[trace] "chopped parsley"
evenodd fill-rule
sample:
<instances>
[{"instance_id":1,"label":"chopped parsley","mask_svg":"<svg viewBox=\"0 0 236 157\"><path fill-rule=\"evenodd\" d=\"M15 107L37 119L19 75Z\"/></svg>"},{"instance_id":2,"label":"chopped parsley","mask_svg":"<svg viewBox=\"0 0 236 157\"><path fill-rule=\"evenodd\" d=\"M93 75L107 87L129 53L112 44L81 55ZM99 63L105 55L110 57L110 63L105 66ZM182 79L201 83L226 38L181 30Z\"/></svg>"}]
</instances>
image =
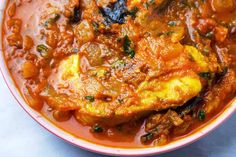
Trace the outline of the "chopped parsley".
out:
<instances>
[{"instance_id":1,"label":"chopped parsley","mask_svg":"<svg viewBox=\"0 0 236 157\"><path fill-rule=\"evenodd\" d=\"M202 55L208 56L210 52L210 49L206 47L207 48L204 48L202 52L204 54Z\"/></svg>"},{"instance_id":2,"label":"chopped parsley","mask_svg":"<svg viewBox=\"0 0 236 157\"><path fill-rule=\"evenodd\" d=\"M121 68L125 66L126 64L124 60L119 60L115 61L114 63L112 63L111 67L114 69Z\"/></svg>"},{"instance_id":3,"label":"chopped parsley","mask_svg":"<svg viewBox=\"0 0 236 157\"><path fill-rule=\"evenodd\" d=\"M168 24L170 26L176 26L177 25L177 21L169 21Z\"/></svg>"},{"instance_id":4,"label":"chopped parsley","mask_svg":"<svg viewBox=\"0 0 236 157\"><path fill-rule=\"evenodd\" d=\"M92 126L92 132L96 133L100 133L103 132L103 129L100 125L96 124Z\"/></svg>"},{"instance_id":5,"label":"chopped parsley","mask_svg":"<svg viewBox=\"0 0 236 157\"><path fill-rule=\"evenodd\" d=\"M157 35L158 37L163 36L169 36L175 33L175 31L171 30L170 31L158 33Z\"/></svg>"},{"instance_id":6,"label":"chopped parsley","mask_svg":"<svg viewBox=\"0 0 236 157\"><path fill-rule=\"evenodd\" d=\"M117 99L117 100L120 104L124 103L124 100L120 98Z\"/></svg>"},{"instance_id":7,"label":"chopped parsley","mask_svg":"<svg viewBox=\"0 0 236 157\"><path fill-rule=\"evenodd\" d=\"M93 21L92 24L95 32L99 32L99 24L98 23Z\"/></svg>"},{"instance_id":8,"label":"chopped parsley","mask_svg":"<svg viewBox=\"0 0 236 157\"><path fill-rule=\"evenodd\" d=\"M60 19L60 14L54 14L54 17L50 18L47 20L46 21L44 24L45 28L46 27L50 26L48 25L54 23Z\"/></svg>"},{"instance_id":9,"label":"chopped parsley","mask_svg":"<svg viewBox=\"0 0 236 157\"><path fill-rule=\"evenodd\" d=\"M228 67L224 67L222 71L219 73L218 74L218 75L223 76L225 76L228 72Z\"/></svg>"},{"instance_id":10,"label":"chopped parsley","mask_svg":"<svg viewBox=\"0 0 236 157\"><path fill-rule=\"evenodd\" d=\"M214 37L214 33L212 31L207 33L206 33L205 37L209 39L212 39Z\"/></svg>"},{"instance_id":11,"label":"chopped parsley","mask_svg":"<svg viewBox=\"0 0 236 157\"><path fill-rule=\"evenodd\" d=\"M129 12L129 15L134 18L135 16L136 18L136 14L139 10L139 8L135 6L136 7L132 8Z\"/></svg>"},{"instance_id":12,"label":"chopped parsley","mask_svg":"<svg viewBox=\"0 0 236 157\"><path fill-rule=\"evenodd\" d=\"M198 111L198 118L200 121L204 121L206 116L205 110L201 109Z\"/></svg>"},{"instance_id":13,"label":"chopped parsley","mask_svg":"<svg viewBox=\"0 0 236 157\"><path fill-rule=\"evenodd\" d=\"M117 42L121 43L119 42L122 42L122 38L119 38L118 37Z\"/></svg>"},{"instance_id":14,"label":"chopped parsley","mask_svg":"<svg viewBox=\"0 0 236 157\"><path fill-rule=\"evenodd\" d=\"M228 67L225 67L222 69L223 70L215 74L215 76L216 82L221 81L223 77L227 74L229 70Z\"/></svg>"},{"instance_id":15,"label":"chopped parsley","mask_svg":"<svg viewBox=\"0 0 236 157\"><path fill-rule=\"evenodd\" d=\"M91 102L95 102L93 101L95 100L93 96L85 96L85 99Z\"/></svg>"},{"instance_id":16,"label":"chopped parsley","mask_svg":"<svg viewBox=\"0 0 236 157\"><path fill-rule=\"evenodd\" d=\"M148 142L152 140L153 140L154 136L153 133L148 133L142 136L141 137L141 142L144 143Z\"/></svg>"},{"instance_id":17,"label":"chopped parsley","mask_svg":"<svg viewBox=\"0 0 236 157\"><path fill-rule=\"evenodd\" d=\"M144 3L144 7L147 9L149 9L150 6L154 4L155 4L155 0L150 0Z\"/></svg>"},{"instance_id":18,"label":"chopped parsley","mask_svg":"<svg viewBox=\"0 0 236 157\"><path fill-rule=\"evenodd\" d=\"M49 48L43 44L41 44L37 46L36 49L40 54L41 56L45 58L49 58Z\"/></svg>"},{"instance_id":19,"label":"chopped parsley","mask_svg":"<svg viewBox=\"0 0 236 157\"><path fill-rule=\"evenodd\" d=\"M207 79L211 79L212 77L212 73L210 72L200 72L198 75L203 78Z\"/></svg>"},{"instance_id":20,"label":"chopped parsley","mask_svg":"<svg viewBox=\"0 0 236 157\"><path fill-rule=\"evenodd\" d=\"M129 58L134 58L135 54L134 48L133 50L131 47L131 41L127 35L124 37L124 42L123 49L126 55L127 54L129 56L131 57Z\"/></svg>"}]
</instances>

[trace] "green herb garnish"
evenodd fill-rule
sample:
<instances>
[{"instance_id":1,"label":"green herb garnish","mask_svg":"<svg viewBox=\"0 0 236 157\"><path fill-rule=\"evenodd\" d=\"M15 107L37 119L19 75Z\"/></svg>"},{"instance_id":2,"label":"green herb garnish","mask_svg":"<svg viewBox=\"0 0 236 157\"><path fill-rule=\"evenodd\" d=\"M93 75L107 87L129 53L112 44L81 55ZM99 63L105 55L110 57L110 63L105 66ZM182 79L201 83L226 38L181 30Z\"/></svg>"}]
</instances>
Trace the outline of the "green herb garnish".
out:
<instances>
[{"instance_id":1,"label":"green herb garnish","mask_svg":"<svg viewBox=\"0 0 236 157\"><path fill-rule=\"evenodd\" d=\"M176 26L177 25L177 21L169 21L168 24L170 26Z\"/></svg>"},{"instance_id":2,"label":"green herb garnish","mask_svg":"<svg viewBox=\"0 0 236 157\"><path fill-rule=\"evenodd\" d=\"M127 35L124 37L124 42L123 49L126 54L130 56L130 58L133 58L135 56L135 52L131 47L131 41Z\"/></svg>"},{"instance_id":3,"label":"green herb garnish","mask_svg":"<svg viewBox=\"0 0 236 157\"><path fill-rule=\"evenodd\" d=\"M206 33L205 37L209 39L212 39L214 35L214 34L211 30L211 32Z\"/></svg>"},{"instance_id":4,"label":"green herb garnish","mask_svg":"<svg viewBox=\"0 0 236 157\"><path fill-rule=\"evenodd\" d=\"M47 58L49 57L49 51L48 47L43 44L41 44L37 46L36 49L40 54L42 57Z\"/></svg>"},{"instance_id":5,"label":"green herb garnish","mask_svg":"<svg viewBox=\"0 0 236 157\"><path fill-rule=\"evenodd\" d=\"M158 33L157 35L158 37L163 36L169 36L175 33L175 31L171 30L170 31Z\"/></svg>"},{"instance_id":6,"label":"green herb garnish","mask_svg":"<svg viewBox=\"0 0 236 157\"><path fill-rule=\"evenodd\" d=\"M212 73L210 72L200 72L198 75L203 78L207 79L211 79L212 77Z\"/></svg>"},{"instance_id":7,"label":"green herb garnish","mask_svg":"<svg viewBox=\"0 0 236 157\"><path fill-rule=\"evenodd\" d=\"M191 7L191 6L188 1L189 0L181 0L181 3L179 4L182 4L182 7Z\"/></svg>"},{"instance_id":8,"label":"green herb garnish","mask_svg":"<svg viewBox=\"0 0 236 157\"><path fill-rule=\"evenodd\" d=\"M153 133L148 133L142 136L141 137L141 142L144 143L151 141L154 137Z\"/></svg>"},{"instance_id":9,"label":"green herb garnish","mask_svg":"<svg viewBox=\"0 0 236 157\"><path fill-rule=\"evenodd\" d=\"M136 7L132 8L129 12L129 16L130 14L134 19L136 16L136 14L139 10L139 8L135 6Z\"/></svg>"},{"instance_id":10,"label":"green herb garnish","mask_svg":"<svg viewBox=\"0 0 236 157\"><path fill-rule=\"evenodd\" d=\"M145 8L148 9L149 9L150 6L148 2L145 2L144 5Z\"/></svg>"},{"instance_id":11,"label":"green herb garnish","mask_svg":"<svg viewBox=\"0 0 236 157\"><path fill-rule=\"evenodd\" d=\"M205 56L208 56L210 51L210 49L208 48L204 48L202 52Z\"/></svg>"},{"instance_id":12,"label":"green herb garnish","mask_svg":"<svg viewBox=\"0 0 236 157\"><path fill-rule=\"evenodd\" d=\"M85 96L85 99L91 102L95 102L93 101L95 100L93 96Z\"/></svg>"},{"instance_id":13,"label":"green herb garnish","mask_svg":"<svg viewBox=\"0 0 236 157\"><path fill-rule=\"evenodd\" d=\"M155 0L149 0L149 1L144 3L144 7L147 9L149 9L150 6L154 4L155 4Z\"/></svg>"},{"instance_id":14,"label":"green herb garnish","mask_svg":"<svg viewBox=\"0 0 236 157\"><path fill-rule=\"evenodd\" d=\"M46 21L44 24L45 27L48 27L48 25L54 23L60 19L60 14L54 14L54 17L50 18L47 20Z\"/></svg>"},{"instance_id":15,"label":"green herb garnish","mask_svg":"<svg viewBox=\"0 0 236 157\"><path fill-rule=\"evenodd\" d=\"M120 98L117 99L117 100L120 104L124 103L124 100Z\"/></svg>"},{"instance_id":16,"label":"green herb garnish","mask_svg":"<svg viewBox=\"0 0 236 157\"><path fill-rule=\"evenodd\" d=\"M96 133L100 133L103 132L103 129L100 125L96 124L92 126L92 132Z\"/></svg>"},{"instance_id":17,"label":"green herb garnish","mask_svg":"<svg viewBox=\"0 0 236 157\"><path fill-rule=\"evenodd\" d=\"M93 21L92 24L95 32L99 32L99 24L98 23Z\"/></svg>"},{"instance_id":18,"label":"green herb garnish","mask_svg":"<svg viewBox=\"0 0 236 157\"><path fill-rule=\"evenodd\" d=\"M217 82L221 80L222 80L222 79L228 72L228 67L224 67L222 70L222 71L215 73L215 77L216 81Z\"/></svg>"},{"instance_id":19,"label":"green herb garnish","mask_svg":"<svg viewBox=\"0 0 236 157\"><path fill-rule=\"evenodd\" d=\"M198 118L200 121L204 121L206 116L205 110L201 109L198 111Z\"/></svg>"},{"instance_id":20,"label":"green herb garnish","mask_svg":"<svg viewBox=\"0 0 236 157\"><path fill-rule=\"evenodd\" d=\"M122 38L117 38L117 42L120 42L118 43L122 42Z\"/></svg>"},{"instance_id":21,"label":"green herb garnish","mask_svg":"<svg viewBox=\"0 0 236 157\"><path fill-rule=\"evenodd\" d=\"M228 73L228 67L224 67L222 71L222 72L219 73L219 75L224 76Z\"/></svg>"},{"instance_id":22,"label":"green herb garnish","mask_svg":"<svg viewBox=\"0 0 236 157\"><path fill-rule=\"evenodd\" d=\"M114 63L112 63L111 67L114 69L121 68L119 67L124 67L126 64L124 60L119 60L115 61Z\"/></svg>"}]
</instances>

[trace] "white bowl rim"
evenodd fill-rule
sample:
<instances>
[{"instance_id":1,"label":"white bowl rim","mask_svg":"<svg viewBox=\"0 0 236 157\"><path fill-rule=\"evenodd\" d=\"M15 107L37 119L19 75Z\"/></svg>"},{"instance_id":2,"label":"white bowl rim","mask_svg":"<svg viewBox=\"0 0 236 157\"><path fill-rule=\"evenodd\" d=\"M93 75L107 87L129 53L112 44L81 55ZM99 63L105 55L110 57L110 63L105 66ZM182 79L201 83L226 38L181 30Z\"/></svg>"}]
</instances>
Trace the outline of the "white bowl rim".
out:
<instances>
[{"instance_id":1,"label":"white bowl rim","mask_svg":"<svg viewBox=\"0 0 236 157\"><path fill-rule=\"evenodd\" d=\"M136 148L121 148L111 147L100 145L81 139L77 138L70 134L59 128L53 124L39 113L29 107L21 95L14 82L6 65L4 57L2 50L2 16L3 10L0 10L0 29L1 33L0 38L0 70L4 79L5 83L16 100L25 111L38 123L47 130L53 134L64 140L69 143L86 150L97 153L102 154L116 156L134 156L155 155L160 154L172 151L190 144L206 135L220 125L233 114L236 110L236 99L233 100L224 111L208 124L195 132L183 138L161 147ZM0 2L0 8L5 5L7 0Z\"/></svg>"}]
</instances>

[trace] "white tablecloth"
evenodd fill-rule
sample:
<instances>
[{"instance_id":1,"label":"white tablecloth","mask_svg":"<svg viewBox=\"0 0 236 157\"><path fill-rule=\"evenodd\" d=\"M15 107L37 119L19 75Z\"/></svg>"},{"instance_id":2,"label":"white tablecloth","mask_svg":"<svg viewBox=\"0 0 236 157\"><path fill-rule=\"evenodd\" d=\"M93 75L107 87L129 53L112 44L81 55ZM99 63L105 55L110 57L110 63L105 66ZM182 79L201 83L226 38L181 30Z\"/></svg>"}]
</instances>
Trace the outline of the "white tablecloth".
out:
<instances>
[{"instance_id":1,"label":"white tablecloth","mask_svg":"<svg viewBox=\"0 0 236 157\"><path fill-rule=\"evenodd\" d=\"M53 135L44 129L32 119L23 110L16 102L13 97L10 93L3 80L2 75L0 75L0 157L97 157L101 155L91 153L80 149L67 143ZM227 120L224 124L204 138L188 146L178 150L158 156L159 157L236 157L236 113L231 118Z\"/></svg>"}]
</instances>

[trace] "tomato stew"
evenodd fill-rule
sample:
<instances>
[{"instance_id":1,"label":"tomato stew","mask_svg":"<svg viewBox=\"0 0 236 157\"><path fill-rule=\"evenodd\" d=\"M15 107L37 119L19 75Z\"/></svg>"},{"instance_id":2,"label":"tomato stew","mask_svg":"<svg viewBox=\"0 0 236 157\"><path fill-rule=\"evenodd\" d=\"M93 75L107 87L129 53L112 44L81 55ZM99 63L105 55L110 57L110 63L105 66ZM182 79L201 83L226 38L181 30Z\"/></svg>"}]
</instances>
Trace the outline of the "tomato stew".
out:
<instances>
[{"instance_id":1,"label":"tomato stew","mask_svg":"<svg viewBox=\"0 0 236 157\"><path fill-rule=\"evenodd\" d=\"M129 148L135 148L164 145L192 133L212 119L228 106L225 105L235 97L236 81L235 75L236 65L236 0L231 0L9 0L5 11L2 34L3 41L2 46L7 65L17 86L25 99L31 107L41 113L57 126L79 138L98 144L114 147Z\"/></svg>"}]
</instances>

